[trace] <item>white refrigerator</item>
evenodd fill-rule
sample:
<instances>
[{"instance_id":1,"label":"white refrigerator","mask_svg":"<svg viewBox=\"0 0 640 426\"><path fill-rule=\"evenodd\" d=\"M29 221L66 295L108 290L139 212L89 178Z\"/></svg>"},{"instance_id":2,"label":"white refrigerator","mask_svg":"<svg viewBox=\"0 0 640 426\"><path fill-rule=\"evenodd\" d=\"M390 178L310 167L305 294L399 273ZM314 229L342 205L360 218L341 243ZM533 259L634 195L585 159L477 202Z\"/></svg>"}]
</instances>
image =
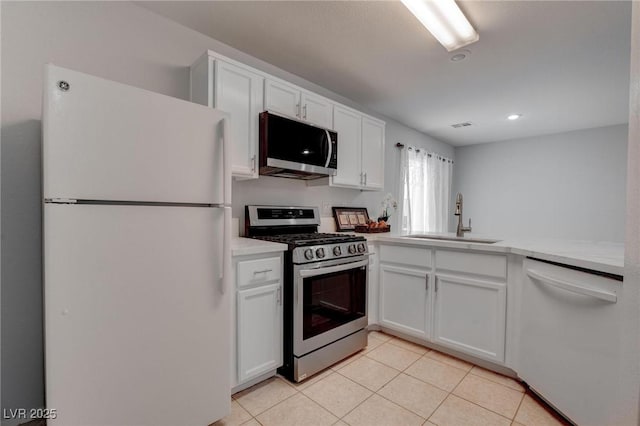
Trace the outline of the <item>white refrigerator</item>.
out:
<instances>
[{"instance_id":1,"label":"white refrigerator","mask_svg":"<svg viewBox=\"0 0 640 426\"><path fill-rule=\"evenodd\" d=\"M43 120L44 270L46 406L57 413L48 425L208 425L230 412L230 313L229 282L230 275L231 181L228 150L224 148L228 117L224 112L47 64L44 83Z\"/></svg>"}]
</instances>

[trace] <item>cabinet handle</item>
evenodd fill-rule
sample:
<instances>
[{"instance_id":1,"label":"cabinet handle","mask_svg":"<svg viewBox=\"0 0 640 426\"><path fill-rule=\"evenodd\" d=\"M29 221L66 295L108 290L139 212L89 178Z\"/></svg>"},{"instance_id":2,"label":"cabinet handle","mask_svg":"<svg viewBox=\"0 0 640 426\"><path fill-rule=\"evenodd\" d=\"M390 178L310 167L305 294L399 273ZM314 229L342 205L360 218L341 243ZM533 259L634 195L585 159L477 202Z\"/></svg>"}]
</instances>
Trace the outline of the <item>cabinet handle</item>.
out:
<instances>
[{"instance_id":1,"label":"cabinet handle","mask_svg":"<svg viewBox=\"0 0 640 426\"><path fill-rule=\"evenodd\" d=\"M251 157L252 165L252 172L255 172L256 168L256 155L254 155Z\"/></svg>"},{"instance_id":2,"label":"cabinet handle","mask_svg":"<svg viewBox=\"0 0 640 426\"><path fill-rule=\"evenodd\" d=\"M436 294L438 290L438 280L436 277L435 282L435 287L434 289Z\"/></svg>"},{"instance_id":3,"label":"cabinet handle","mask_svg":"<svg viewBox=\"0 0 640 426\"><path fill-rule=\"evenodd\" d=\"M297 105L296 103L297 114L296 112L296 117L300 118L301 116L301 111L300 113L301 105L299 102Z\"/></svg>"},{"instance_id":4,"label":"cabinet handle","mask_svg":"<svg viewBox=\"0 0 640 426\"><path fill-rule=\"evenodd\" d=\"M532 269L528 269L526 273L529 277L539 282L562 289L567 291L585 296L589 296L608 302L617 303L617 294L595 289L586 288L568 281L545 275L544 274Z\"/></svg>"},{"instance_id":5,"label":"cabinet handle","mask_svg":"<svg viewBox=\"0 0 640 426\"><path fill-rule=\"evenodd\" d=\"M280 286L277 290L277 303L278 305L282 305L281 291L281 287Z\"/></svg>"},{"instance_id":6,"label":"cabinet handle","mask_svg":"<svg viewBox=\"0 0 640 426\"><path fill-rule=\"evenodd\" d=\"M261 274L261 273L265 273L272 272L272 269L263 269L265 270L260 270L254 271L254 275Z\"/></svg>"},{"instance_id":7,"label":"cabinet handle","mask_svg":"<svg viewBox=\"0 0 640 426\"><path fill-rule=\"evenodd\" d=\"M360 176L360 185L363 185L363 178L364 180L363 175L363 174L361 171Z\"/></svg>"},{"instance_id":8,"label":"cabinet handle","mask_svg":"<svg viewBox=\"0 0 640 426\"><path fill-rule=\"evenodd\" d=\"M426 275L425 286L426 291L430 290L429 289L429 275Z\"/></svg>"},{"instance_id":9,"label":"cabinet handle","mask_svg":"<svg viewBox=\"0 0 640 426\"><path fill-rule=\"evenodd\" d=\"M367 174L365 171L364 176L364 184L366 187L367 183Z\"/></svg>"},{"instance_id":10,"label":"cabinet handle","mask_svg":"<svg viewBox=\"0 0 640 426\"><path fill-rule=\"evenodd\" d=\"M306 103L303 107L303 118L306 119L307 119L307 105Z\"/></svg>"}]
</instances>

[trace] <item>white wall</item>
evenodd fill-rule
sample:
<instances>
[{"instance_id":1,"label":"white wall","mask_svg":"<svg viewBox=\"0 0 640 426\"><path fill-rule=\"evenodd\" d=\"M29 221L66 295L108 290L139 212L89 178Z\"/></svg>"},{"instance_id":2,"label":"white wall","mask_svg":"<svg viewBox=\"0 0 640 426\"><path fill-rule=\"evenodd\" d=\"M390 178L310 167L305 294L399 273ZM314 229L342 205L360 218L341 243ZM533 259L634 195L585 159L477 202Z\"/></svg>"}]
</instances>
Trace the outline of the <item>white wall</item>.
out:
<instances>
[{"instance_id":1,"label":"white wall","mask_svg":"<svg viewBox=\"0 0 640 426\"><path fill-rule=\"evenodd\" d=\"M516 140L456 148L452 200L458 191L464 195L464 220L472 217L473 232L503 237L539 237L623 242L625 233L625 206L627 150L627 124ZM451 218L450 229L455 230L456 218Z\"/></svg>"},{"instance_id":2,"label":"white wall","mask_svg":"<svg viewBox=\"0 0 640 426\"><path fill-rule=\"evenodd\" d=\"M41 260L41 188L40 179L42 65L48 62L187 100L189 87L189 65L207 49L211 49L356 108L356 104L324 89L130 3L118 2L8 2L2 1L2 131L1 162L2 241L1 245L2 319L2 408L26 408L43 406L43 374ZM255 181L234 184L234 210L239 216L246 203L347 204L377 207L384 194L325 188L307 188L303 182L272 178L263 178ZM447 156L453 157L453 148L387 119L387 157L391 163L385 174L386 190L395 189L397 151L392 145L399 141L425 147Z\"/></svg>"}]
</instances>

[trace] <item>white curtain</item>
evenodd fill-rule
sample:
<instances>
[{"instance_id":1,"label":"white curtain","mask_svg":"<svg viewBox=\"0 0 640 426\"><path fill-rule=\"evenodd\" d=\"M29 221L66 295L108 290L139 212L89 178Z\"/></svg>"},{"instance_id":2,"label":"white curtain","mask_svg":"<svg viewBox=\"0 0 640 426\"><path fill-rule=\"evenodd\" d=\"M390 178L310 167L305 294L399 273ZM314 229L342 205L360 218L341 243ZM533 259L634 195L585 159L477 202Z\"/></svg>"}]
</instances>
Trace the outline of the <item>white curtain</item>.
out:
<instances>
[{"instance_id":1,"label":"white curtain","mask_svg":"<svg viewBox=\"0 0 640 426\"><path fill-rule=\"evenodd\" d=\"M404 147L401 153L401 187L399 191L402 195L400 216L402 230L409 233L436 232L448 232L450 194L451 186L453 163L450 159L413 147Z\"/></svg>"}]
</instances>

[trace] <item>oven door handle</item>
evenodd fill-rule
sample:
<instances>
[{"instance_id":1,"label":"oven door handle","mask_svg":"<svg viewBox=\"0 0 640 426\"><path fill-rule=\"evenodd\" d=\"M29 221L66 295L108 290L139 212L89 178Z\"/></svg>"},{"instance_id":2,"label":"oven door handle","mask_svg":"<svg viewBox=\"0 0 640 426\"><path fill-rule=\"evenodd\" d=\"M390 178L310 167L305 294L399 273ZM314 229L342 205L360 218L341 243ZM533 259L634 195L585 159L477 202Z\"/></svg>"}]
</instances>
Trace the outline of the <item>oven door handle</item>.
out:
<instances>
[{"instance_id":1,"label":"oven door handle","mask_svg":"<svg viewBox=\"0 0 640 426\"><path fill-rule=\"evenodd\" d=\"M344 264L333 266L310 269L300 270L299 274L302 278L306 278L316 276L358 268L368 265L369 261L370 260L366 259L361 261Z\"/></svg>"}]
</instances>

